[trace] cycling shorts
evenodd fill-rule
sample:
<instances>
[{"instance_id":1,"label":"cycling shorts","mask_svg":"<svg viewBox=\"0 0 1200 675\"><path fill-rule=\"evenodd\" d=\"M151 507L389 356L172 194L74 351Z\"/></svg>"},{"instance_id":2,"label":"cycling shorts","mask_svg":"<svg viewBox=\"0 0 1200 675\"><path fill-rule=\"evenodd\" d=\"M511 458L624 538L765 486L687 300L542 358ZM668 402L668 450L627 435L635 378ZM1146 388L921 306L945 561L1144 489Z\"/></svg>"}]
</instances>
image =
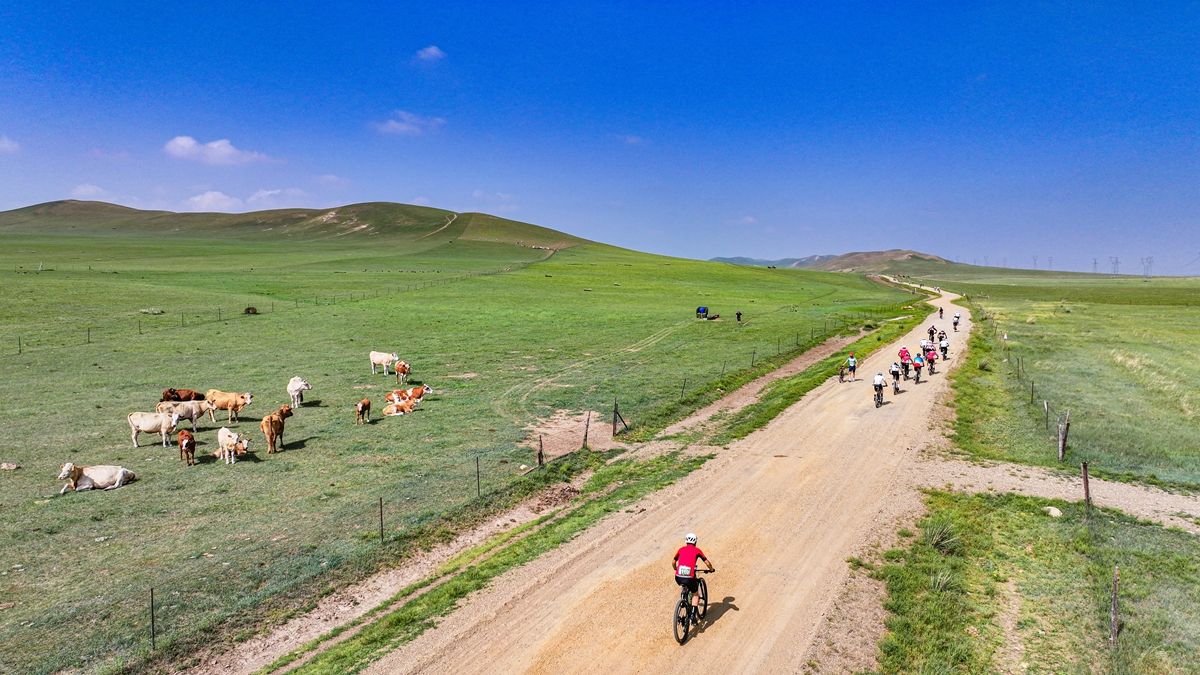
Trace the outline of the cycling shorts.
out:
<instances>
[{"instance_id":1,"label":"cycling shorts","mask_svg":"<svg viewBox=\"0 0 1200 675\"><path fill-rule=\"evenodd\" d=\"M690 592L694 593L698 592L699 582L699 578L675 576L675 580L678 585L687 587Z\"/></svg>"}]
</instances>

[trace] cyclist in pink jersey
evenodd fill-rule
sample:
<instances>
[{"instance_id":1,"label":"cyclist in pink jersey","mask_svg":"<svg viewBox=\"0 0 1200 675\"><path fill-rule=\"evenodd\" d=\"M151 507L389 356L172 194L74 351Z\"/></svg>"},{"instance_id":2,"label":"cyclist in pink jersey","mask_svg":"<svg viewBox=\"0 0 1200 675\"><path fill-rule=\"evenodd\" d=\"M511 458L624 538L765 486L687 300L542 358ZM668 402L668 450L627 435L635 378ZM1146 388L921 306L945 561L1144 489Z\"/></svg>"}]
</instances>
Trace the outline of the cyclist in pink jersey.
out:
<instances>
[{"instance_id":1,"label":"cyclist in pink jersey","mask_svg":"<svg viewBox=\"0 0 1200 675\"><path fill-rule=\"evenodd\" d=\"M685 538L685 546L680 548L676 553L673 559L672 566L675 572L676 583L681 586L686 586L692 595L691 599L693 618L696 616L699 598L698 591L699 582L696 572L697 560L702 560L707 567L709 572L715 571L713 566L700 549L696 546L697 536L693 533L688 533Z\"/></svg>"}]
</instances>

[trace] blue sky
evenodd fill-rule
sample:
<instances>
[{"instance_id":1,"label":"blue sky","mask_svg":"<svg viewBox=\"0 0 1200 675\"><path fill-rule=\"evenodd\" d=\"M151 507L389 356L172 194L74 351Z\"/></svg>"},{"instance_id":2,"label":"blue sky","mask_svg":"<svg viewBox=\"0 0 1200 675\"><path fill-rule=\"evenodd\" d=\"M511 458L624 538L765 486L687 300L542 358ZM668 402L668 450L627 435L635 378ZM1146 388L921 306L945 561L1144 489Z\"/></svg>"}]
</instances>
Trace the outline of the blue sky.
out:
<instances>
[{"instance_id":1,"label":"blue sky","mask_svg":"<svg viewBox=\"0 0 1200 675\"><path fill-rule=\"evenodd\" d=\"M234 210L385 200L495 213L631 248L691 257L742 255L770 258L904 246L970 262L1046 268L1090 270L1093 258L1121 257L1124 272L1151 255L1158 273L1200 273L1200 204L1200 6L1180 3L831 3L731 4L349 3L40 3L0 5L0 209L71 197L101 199L143 208Z\"/></svg>"}]
</instances>

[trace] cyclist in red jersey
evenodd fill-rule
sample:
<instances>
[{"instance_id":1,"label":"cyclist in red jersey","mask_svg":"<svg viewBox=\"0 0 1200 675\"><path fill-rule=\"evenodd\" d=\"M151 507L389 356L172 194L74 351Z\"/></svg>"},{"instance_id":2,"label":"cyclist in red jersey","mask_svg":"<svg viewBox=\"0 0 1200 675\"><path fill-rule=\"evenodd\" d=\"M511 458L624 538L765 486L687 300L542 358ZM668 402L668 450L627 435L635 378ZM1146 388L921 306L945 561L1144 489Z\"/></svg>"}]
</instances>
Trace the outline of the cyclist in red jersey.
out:
<instances>
[{"instance_id":1,"label":"cyclist in red jersey","mask_svg":"<svg viewBox=\"0 0 1200 675\"><path fill-rule=\"evenodd\" d=\"M699 598L698 591L699 582L696 572L697 560L703 560L707 567L709 572L715 571L713 566L700 549L696 546L697 536L693 533L688 533L685 538L685 545L676 552L672 564L675 574L676 583L681 586L686 586L691 594L691 598L693 618L696 618Z\"/></svg>"}]
</instances>

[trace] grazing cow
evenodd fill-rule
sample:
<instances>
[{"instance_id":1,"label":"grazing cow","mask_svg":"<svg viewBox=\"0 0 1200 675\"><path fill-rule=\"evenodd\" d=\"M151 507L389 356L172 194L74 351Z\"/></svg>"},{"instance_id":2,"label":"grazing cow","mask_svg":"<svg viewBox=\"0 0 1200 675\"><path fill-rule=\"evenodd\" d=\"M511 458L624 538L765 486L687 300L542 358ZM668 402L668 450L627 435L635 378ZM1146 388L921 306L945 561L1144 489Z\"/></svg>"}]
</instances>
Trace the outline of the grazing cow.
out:
<instances>
[{"instance_id":1,"label":"grazing cow","mask_svg":"<svg viewBox=\"0 0 1200 675\"><path fill-rule=\"evenodd\" d=\"M135 480L136 476L133 472L123 467L111 465L77 466L71 463L67 463L62 466L58 480L66 480L67 484L60 490L60 495L69 490L80 491L95 489L109 490L118 488Z\"/></svg>"},{"instance_id":2,"label":"grazing cow","mask_svg":"<svg viewBox=\"0 0 1200 675\"><path fill-rule=\"evenodd\" d=\"M192 433L187 430L179 430L178 435L178 443L180 451L180 460L186 460L186 466L193 466L196 464L195 457L195 440Z\"/></svg>"},{"instance_id":3,"label":"grazing cow","mask_svg":"<svg viewBox=\"0 0 1200 675\"><path fill-rule=\"evenodd\" d=\"M290 404L293 409L300 407L303 402L303 392L312 389L312 386L305 380L297 376L292 378L287 385L287 391L290 397Z\"/></svg>"},{"instance_id":4,"label":"grazing cow","mask_svg":"<svg viewBox=\"0 0 1200 675\"><path fill-rule=\"evenodd\" d=\"M419 400L407 400L402 402L390 404L383 409L382 414L385 416L400 416L414 411L419 404Z\"/></svg>"},{"instance_id":5,"label":"grazing cow","mask_svg":"<svg viewBox=\"0 0 1200 675\"><path fill-rule=\"evenodd\" d=\"M281 448L283 444L284 422L285 418L292 416L292 408L284 404L278 411L263 418L260 423L260 428L264 434L268 447L268 454L276 453L276 440L278 439Z\"/></svg>"},{"instance_id":6,"label":"grazing cow","mask_svg":"<svg viewBox=\"0 0 1200 675\"><path fill-rule=\"evenodd\" d=\"M396 361L393 368L396 378L397 383L402 383L407 384L411 368L407 362L403 361Z\"/></svg>"},{"instance_id":7,"label":"grazing cow","mask_svg":"<svg viewBox=\"0 0 1200 675\"><path fill-rule=\"evenodd\" d=\"M356 415L356 425L366 424L370 424L370 409L371 403L369 399L364 399L355 405Z\"/></svg>"},{"instance_id":8,"label":"grazing cow","mask_svg":"<svg viewBox=\"0 0 1200 675\"><path fill-rule=\"evenodd\" d=\"M196 420L202 418L206 411L211 415L215 407L214 402L207 400L199 400L195 401L162 401L155 406L158 413L178 414L180 419L185 419L191 421L192 431L196 431Z\"/></svg>"},{"instance_id":9,"label":"grazing cow","mask_svg":"<svg viewBox=\"0 0 1200 675\"><path fill-rule=\"evenodd\" d=\"M433 393L433 389L426 384L421 386L403 390L396 390L386 395L385 398L389 403L398 403L412 399L421 400L425 395Z\"/></svg>"},{"instance_id":10,"label":"grazing cow","mask_svg":"<svg viewBox=\"0 0 1200 675\"><path fill-rule=\"evenodd\" d=\"M232 464L236 463L236 456L246 454L249 440L223 426L218 432L218 447L214 454L218 459L224 459L225 464Z\"/></svg>"},{"instance_id":11,"label":"grazing cow","mask_svg":"<svg viewBox=\"0 0 1200 675\"><path fill-rule=\"evenodd\" d=\"M167 388L163 393L161 401L196 401L205 400L205 396L198 391L187 389L181 389Z\"/></svg>"},{"instance_id":12,"label":"grazing cow","mask_svg":"<svg viewBox=\"0 0 1200 675\"><path fill-rule=\"evenodd\" d=\"M376 366L382 365L385 371L385 375L389 374L389 366L393 363L399 360L398 354L394 353L388 353L371 351L369 355L371 363L372 375L376 374Z\"/></svg>"},{"instance_id":13,"label":"grazing cow","mask_svg":"<svg viewBox=\"0 0 1200 675\"><path fill-rule=\"evenodd\" d=\"M220 409L227 410L228 416L227 423L231 423L238 419L238 414L245 407L252 403L252 396L249 392L243 394L223 392L213 389L208 391L205 395L208 400L212 401L216 409ZM215 424L215 416L210 409L210 416Z\"/></svg>"},{"instance_id":14,"label":"grazing cow","mask_svg":"<svg viewBox=\"0 0 1200 675\"><path fill-rule=\"evenodd\" d=\"M133 412L126 415L131 431L131 436L134 446L139 448L138 439L139 433L160 433L163 447L170 447L171 443L169 439L170 434L174 432L180 417L178 413L164 413Z\"/></svg>"}]
</instances>

